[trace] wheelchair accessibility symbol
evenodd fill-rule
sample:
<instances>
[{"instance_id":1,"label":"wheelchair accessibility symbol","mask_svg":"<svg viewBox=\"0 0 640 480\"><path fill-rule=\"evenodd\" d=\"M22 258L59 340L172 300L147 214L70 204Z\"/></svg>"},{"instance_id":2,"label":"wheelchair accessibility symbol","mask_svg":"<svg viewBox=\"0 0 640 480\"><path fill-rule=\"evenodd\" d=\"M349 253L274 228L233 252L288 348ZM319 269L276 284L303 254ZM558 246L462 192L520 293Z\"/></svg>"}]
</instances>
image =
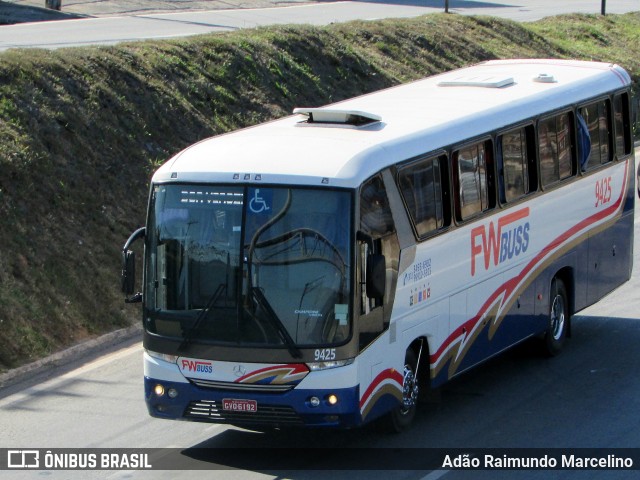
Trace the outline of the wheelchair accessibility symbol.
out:
<instances>
[{"instance_id":1,"label":"wheelchair accessibility symbol","mask_svg":"<svg viewBox=\"0 0 640 480\"><path fill-rule=\"evenodd\" d=\"M256 189L252 197L249 202L249 207L252 213L260 213L267 212L271 209L267 203L268 200L264 198L260 195L260 189Z\"/></svg>"}]
</instances>

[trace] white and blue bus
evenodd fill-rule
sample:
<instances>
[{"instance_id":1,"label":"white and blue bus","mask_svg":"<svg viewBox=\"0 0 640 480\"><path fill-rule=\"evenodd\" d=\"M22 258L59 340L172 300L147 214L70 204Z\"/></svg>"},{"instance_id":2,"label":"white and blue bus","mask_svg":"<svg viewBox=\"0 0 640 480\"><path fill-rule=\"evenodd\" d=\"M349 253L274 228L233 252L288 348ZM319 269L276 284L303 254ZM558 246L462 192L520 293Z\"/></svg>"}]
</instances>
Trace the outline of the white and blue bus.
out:
<instances>
[{"instance_id":1,"label":"white and blue bus","mask_svg":"<svg viewBox=\"0 0 640 480\"><path fill-rule=\"evenodd\" d=\"M297 108L292 116L201 141L176 155L153 174L146 226L134 232L123 248L123 289L130 302L142 301L145 395L149 413L154 417L249 426L353 427L381 418L397 432L410 425L420 396L508 348L529 339L551 356L559 352L571 332L571 317L630 279L632 264L635 177L630 115L630 77L620 66L602 63L549 60L507 60L487 62L318 108ZM135 294L133 241L144 238L143 292Z\"/></svg>"}]
</instances>

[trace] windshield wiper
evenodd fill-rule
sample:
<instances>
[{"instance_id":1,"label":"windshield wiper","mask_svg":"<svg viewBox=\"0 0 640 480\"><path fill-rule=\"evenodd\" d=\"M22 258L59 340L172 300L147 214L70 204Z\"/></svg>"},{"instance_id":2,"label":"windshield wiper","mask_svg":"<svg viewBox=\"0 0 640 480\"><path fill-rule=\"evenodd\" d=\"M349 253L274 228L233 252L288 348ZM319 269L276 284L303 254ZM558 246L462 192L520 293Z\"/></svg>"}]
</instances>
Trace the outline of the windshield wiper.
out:
<instances>
[{"instance_id":1,"label":"windshield wiper","mask_svg":"<svg viewBox=\"0 0 640 480\"><path fill-rule=\"evenodd\" d=\"M265 312L267 317L279 333L283 341L287 347L293 358L302 358L302 352L297 347L293 339L271 306L259 287L252 287L251 289L252 297L256 300L258 304Z\"/></svg>"},{"instance_id":2,"label":"windshield wiper","mask_svg":"<svg viewBox=\"0 0 640 480\"><path fill-rule=\"evenodd\" d=\"M215 304L224 291L226 291L227 287L224 283L221 283L209 299L204 309L201 311L191 327L186 334L183 340L179 346L177 350L184 350L191 343L193 335L198 328L201 323L208 314L211 309Z\"/></svg>"}]
</instances>

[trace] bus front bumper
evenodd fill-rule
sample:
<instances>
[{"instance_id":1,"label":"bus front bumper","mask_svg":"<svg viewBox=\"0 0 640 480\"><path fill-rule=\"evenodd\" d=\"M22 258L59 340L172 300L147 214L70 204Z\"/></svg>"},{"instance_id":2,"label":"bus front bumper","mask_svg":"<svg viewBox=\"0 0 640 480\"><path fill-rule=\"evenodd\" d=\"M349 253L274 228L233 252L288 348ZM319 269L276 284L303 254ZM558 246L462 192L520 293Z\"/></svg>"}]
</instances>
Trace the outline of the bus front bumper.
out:
<instances>
[{"instance_id":1,"label":"bus front bumper","mask_svg":"<svg viewBox=\"0 0 640 480\"><path fill-rule=\"evenodd\" d=\"M199 387L190 383L159 380L145 376L145 398L149 414L154 417L167 419L219 423L241 426L284 427L290 426L349 428L361 424L358 387L335 389L315 390L293 389L284 393L269 393L234 391L229 391Z\"/></svg>"}]
</instances>

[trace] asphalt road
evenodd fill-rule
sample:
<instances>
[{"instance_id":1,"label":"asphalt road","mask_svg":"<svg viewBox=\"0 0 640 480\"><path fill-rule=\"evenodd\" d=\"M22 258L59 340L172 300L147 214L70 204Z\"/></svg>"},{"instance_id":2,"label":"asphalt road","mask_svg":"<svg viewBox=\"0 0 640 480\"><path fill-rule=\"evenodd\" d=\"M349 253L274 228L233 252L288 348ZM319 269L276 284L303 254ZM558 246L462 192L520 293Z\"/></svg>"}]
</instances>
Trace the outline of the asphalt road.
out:
<instances>
[{"instance_id":1,"label":"asphalt road","mask_svg":"<svg viewBox=\"0 0 640 480\"><path fill-rule=\"evenodd\" d=\"M170 38L278 24L309 24L322 25L359 19L372 20L383 18L405 18L443 11L444 0L355 0L308 4L274 8L225 10L139 15L115 17L79 19L0 26L0 51L15 47L32 48L55 48L86 45L109 44L147 39ZM450 0L450 12L468 15L489 15L521 21L532 21L546 16L572 12L599 13L601 2L597 0L574 0L570 2L558 2L554 0L500 0L486 1ZM609 0L607 7L607 13L623 13L640 9L639 0Z\"/></svg>"},{"instance_id":2,"label":"asphalt road","mask_svg":"<svg viewBox=\"0 0 640 480\"><path fill-rule=\"evenodd\" d=\"M87 471L2 472L3 478L187 479L192 478L238 479L287 478L304 480L334 478L354 480L376 478L413 479L417 480L585 478L604 479L630 478L629 472L619 471L531 471L496 472L492 471L406 470L430 448L631 448L640 446L640 357L637 352L640 338L640 213L637 209L635 226L634 273L631 281L574 318L573 336L559 356L549 359L536 356L527 348L517 348L470 372L446 386L438 403L422 405L414 428L400 435L388 436L371 427L347 432L303 431L258 433L225 426L154 419L147 415L143 397L142 346L134 340L71 371L32 372L32 378L0 391L0 448L175 448L165 452L193 467L214 469L195 472L188 469L165 471ZM248 447L276 454L273 466L256 466L249 456L224 454ZM336 454L353 447L355 471L332 471L312 470L336 463ZM334 450L306 452L296 460L309 469L283 470L283 464L301 447L330 447ZM393 470L379 472L359 470L380 461L377 451L391 456ZM218 453L201 458L196 449L204 446L222 449Z\"/></svg>"}]
</instances>

